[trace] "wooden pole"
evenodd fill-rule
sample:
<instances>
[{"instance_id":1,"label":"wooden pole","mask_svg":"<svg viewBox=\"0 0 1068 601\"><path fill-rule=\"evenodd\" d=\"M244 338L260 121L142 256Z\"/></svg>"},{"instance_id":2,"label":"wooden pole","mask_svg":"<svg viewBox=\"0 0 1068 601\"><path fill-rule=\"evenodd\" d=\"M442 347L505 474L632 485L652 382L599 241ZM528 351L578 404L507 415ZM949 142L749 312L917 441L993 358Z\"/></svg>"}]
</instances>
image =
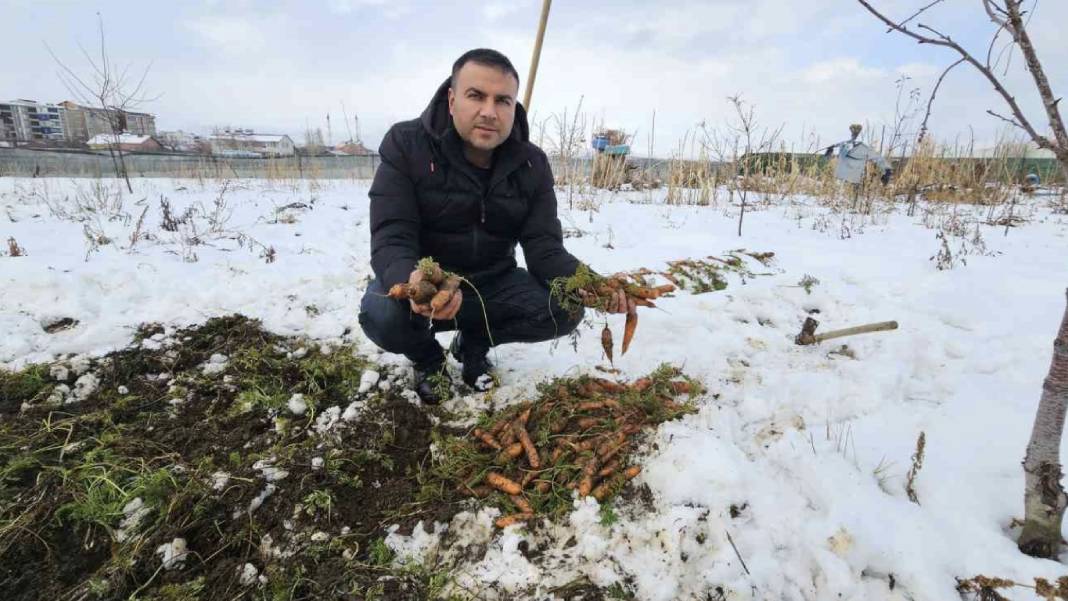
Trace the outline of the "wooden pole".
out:
<instances>
[{"instance_id":1,"label":"wooden pole","mask_svg":"<svg viewBox=\"0 0 1068 601\"><path fill-rule=\"evenodd\" d=\"M532 92L535 80L549 12L551 4L551 0L543 0L542 8L537 36L527 80L527 83L524 95L523 106L529 115Z\"/></svg>"}]
</instances>

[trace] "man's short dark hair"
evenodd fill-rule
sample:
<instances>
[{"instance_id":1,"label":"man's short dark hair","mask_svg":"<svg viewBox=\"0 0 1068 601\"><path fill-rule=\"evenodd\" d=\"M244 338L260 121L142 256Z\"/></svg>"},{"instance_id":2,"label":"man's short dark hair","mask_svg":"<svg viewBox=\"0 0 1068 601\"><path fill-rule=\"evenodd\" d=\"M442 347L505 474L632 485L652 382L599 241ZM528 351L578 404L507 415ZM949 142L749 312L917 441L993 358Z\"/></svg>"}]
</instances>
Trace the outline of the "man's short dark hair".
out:
<instances>
[{"instance_id":1,"label":"man's short dark hair","mask_svg":"<svg viewBox=\"0 0 1068 601\"><path fill-rule=\"evenodd\" d=\"M519 76L516 70L508 58L504 55L496 50L484 48L478 48L466 52L455 61L453 66L450 86L454 86L456 77L461 68L470 61L484 66L496 68L507 74L512 75L519 83Z\"/></svg>"}]
</instances>

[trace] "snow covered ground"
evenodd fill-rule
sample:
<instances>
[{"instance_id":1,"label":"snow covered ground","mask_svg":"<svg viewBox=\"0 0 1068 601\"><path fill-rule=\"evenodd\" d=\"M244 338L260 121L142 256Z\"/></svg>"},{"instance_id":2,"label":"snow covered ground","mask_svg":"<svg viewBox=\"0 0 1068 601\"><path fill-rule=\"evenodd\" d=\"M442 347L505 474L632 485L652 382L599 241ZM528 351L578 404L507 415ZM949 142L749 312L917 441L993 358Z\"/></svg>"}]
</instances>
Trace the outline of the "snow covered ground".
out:
<instances>
[{"instance_id":1,"label":"snow covered ground","mask_svg":"<svg viewBox=\"0 0 1068 601\"><path fill-rule=\"evenodd\" d=\"M746 213L742 237L737 236L737 207L667 206L658 192L580 194L576 210L561 209L569 250L602 273L643 267L663 268L669 259L715 255L737 248L776 252L775 273L742 281L734 276L722 292L677 295L642 313L632 349L615 363L624 379L643 375L663 362L675 363L709 387L697 414L661 426L647 446L639 479L654 493L651 508L637 503L615 509L619 520L605 527L595 502L578 503L568 521L530 532L515 527L494 532L491 511L462 514L432 535L391 536L393 547L423 562L453 563L458 585L490 595L546 597L553 588L584 578L605 589L616 583L647 599L953 599L956 579L982 574L1026 581L1068 573L1062 563L1032 559L1016 551L1012 521L1023 513L1023 454L1068 286L1068 217L1051 212L1046 198L1027 199L1013 210L1028 221L1016 228L977 224L991 213L987 208L941 207L909 217L902 206L867 217L831 212L808 199L794 198ZM134 193L117 195L114 181L3 179L0 192L0 366L10 369L69 353L101 354L127 345L138 323L161 322L182 326L238 311L279 333L354 340L372 353L355 320L360 294L370 275L367 182L316 182L134 180ZM605 319L591 316L575 351L568 344L510 345L495 350L504 383L496 398L520 399L544 378L589 371L603 360L597 332ZM793 344L802 322L815 309L823 330L896 319L901 329L804 347ZM904 483L919 432L925 432L926 456L913 486L919 503L909 501ZM968 248L967 265L936 269L939 224L953 256ZM179 224L164 228L160 199L165 199ZM453 400L455 409L478 407L481 395ZM77 324L50 334L43 329L65 317ZM807 275L820 280L807 291L797 283ZM25 254L7 257L10 238ZM144 211L140 240L130 242ZM846 343L854 356L831 353ZM618 334L622 316L607 319Z\"/></svg>"}]
</instances>

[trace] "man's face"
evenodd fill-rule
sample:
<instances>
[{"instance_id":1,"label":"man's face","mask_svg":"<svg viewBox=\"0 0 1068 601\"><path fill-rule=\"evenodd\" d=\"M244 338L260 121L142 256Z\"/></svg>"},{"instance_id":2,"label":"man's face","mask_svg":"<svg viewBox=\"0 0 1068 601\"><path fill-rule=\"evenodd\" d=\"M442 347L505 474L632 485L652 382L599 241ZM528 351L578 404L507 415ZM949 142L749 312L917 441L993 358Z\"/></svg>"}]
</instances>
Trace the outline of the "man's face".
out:
<instances>
[{"instance_id":1,"label":"man's face","mask_svg":"<svg viewBox=\"0 0 1068 601\"><path fill-rule=\"evenodd\" d=\"M513 129L518 82L512 75L494 67L468 62L458 72L448 93L450 113L456 130L466 143L478 150L491 151L504 142Z\"/></svg>"}]
</instances>

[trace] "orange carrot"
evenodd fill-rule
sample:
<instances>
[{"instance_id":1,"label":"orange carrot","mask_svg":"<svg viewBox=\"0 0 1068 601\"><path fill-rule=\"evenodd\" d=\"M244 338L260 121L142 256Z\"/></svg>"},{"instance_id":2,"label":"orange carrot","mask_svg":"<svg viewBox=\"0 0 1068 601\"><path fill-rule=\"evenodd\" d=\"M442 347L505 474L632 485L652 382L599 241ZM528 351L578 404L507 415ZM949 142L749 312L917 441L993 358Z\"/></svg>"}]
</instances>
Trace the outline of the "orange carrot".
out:
<instances>
[{"instance_id":1,"label":"orange carrot","mask_svg":"<svg viewBox=\"0 0 1068 601\"><path fill-rule=\"evenodd\" d=\"M576 423L577 427L581 430L587 430L596 426L602 421L598 418L592 417L586 417L584 418L580 418Z\"/></svg>"},{"instance_id":2,"label":"orange carrot","mask_svg":"<svg viewBox=\"0 0 1068 601\"><path fill-rule=\"evenodd\" d=\"M651 379L646 377L637 379L632 385L632 388L638 392L642 392L648 388L652 383Z\"/></svg>"},{"instance_id":3,"label":"orange carrot","mask_svg":"<svg viewBox=\"0 0 1068 601\"><path fill-rule=\"evenodd\" d=\"M595 378L594 381L601 387L602 391L610 393L621 393L626 391L626 387L616 382L602 378Z\"/></svg>"},{"instance_id":4,"label":"orange carrot","mask_svg":"<svg viewBox=\"0 0 1068 601\"><path fill-rule=\"evenodd\" d=\"M533 518L534 517L533 513L516 513L498 518L494 523L497 527L502 529L515 524L519 522L523 522Z\"/></svg>"},{"instance_id":5,"label":"orange carrot","mask_svg":"<svg viewBox=\"0 0 1068 601\"><path fill-rule=\"evenodd\" d=\"M519 484L497 472L489 472L486 476L486 480L487 484L500 491L510 495L516 495L520 494L522 490Z\"/></svg>"},{"instance_id":6,"label":"orange carrot","mask_svg":"<svg viewBox=\"0 0 1068 601\"><path fill-rule=\"evenodd\" d=\"M440 311L449 303L452 298L453 294L452 292L445 290L440 290L434 294L430 301L430 304L433 311Z\"/></svg>"},{"instance_id":7,"label":"orange carrot","mask_svg":"<svg viewBox=\"0 0 1068 601\"><path fill-rule=\"evenodd\" d=\"M517 429L517 436L519 439L520 443L526 452L531 469L539 469L541 465L540 459L537 450L526 429L521 427Z\"/></svg>"},{"instance_id":8,"label":"orange carrot","mask_svg":"<svg viewBox=\"0 0 1068 601\"><path fill-rule=\"evenodd\" d=\"M576 408L579 411L592 411L604 408L605 405L603 401L587 401L578 404Z\"/></svg>"},{"instance_id":9,"label":"orange carrot","mask_svg":"<svg viewBox=\"0 0 1068 601\"><path fill-rule=\"evenodd\" d=\"M633 479L635 477L641 472L641 466L637 465L633 465L624 470L623 474L627 480Z\"/></svg>"},{"instance_id":10,"label":"orange carrot","mask_svg":"<svg viewBox=\"0 0 1068 601\"><path fill-rule=\"evenodd\" d=\"M580 497L584 497L589 496L592 491L593 486L592 477L585 474L580 480L577 487L578 493Z\"/></svg>"},{"instance_id":11,"label":"orange carrot","mask_svg":"<svg viewBox=\"0 0 1068 601\"><path fill-rule=\"evenodd\" d=\"M510 499L522 513L534 514L534 510L527 499L519 495L514 495L510 497Z\"/></svg>"},{"instance_id":12,"label":"orange carrot","mask_svg":"<svg viewBox=\"0 0 1068 601\"><path fill-rule=\"evenodd\" d=\"M401 300L409 298L409 287L407 283L398 283L391 287L388 293L389 297L396 300Z\"/></svg>"},{"instance_id":13,"label":"orange carrot","mask_svg":"<svg viewBox=\"0 0 1068 601\"><path fill-rule=\"evenodd\" d=\"M551 486L551 481L547 480L538 480L535 485L535 489L538 493L543 494L547 493Z\"/></svg>"},{"instance_id":14,"label":"orange carrot","mask_svg":"<svg viewBox=\"0 0 1068 601\"><path fill-rule=\"evenodd\" d=\"M488 446L496 450L501 450L501 446L490 433L484 431L476 427L472 433L474 437L478 439Z\"/></svg>"},{"instance_id":15,"label":"orange carrot","mask_svg":"<svg viewBox=\"0 0 1068 601\"><path fill-rule=\"evenodd\" d=\"M637 322L637 312L631 312L626 314L626 317L621 355L625 354L635 333Z\"/></svg>"}]
</instances>

